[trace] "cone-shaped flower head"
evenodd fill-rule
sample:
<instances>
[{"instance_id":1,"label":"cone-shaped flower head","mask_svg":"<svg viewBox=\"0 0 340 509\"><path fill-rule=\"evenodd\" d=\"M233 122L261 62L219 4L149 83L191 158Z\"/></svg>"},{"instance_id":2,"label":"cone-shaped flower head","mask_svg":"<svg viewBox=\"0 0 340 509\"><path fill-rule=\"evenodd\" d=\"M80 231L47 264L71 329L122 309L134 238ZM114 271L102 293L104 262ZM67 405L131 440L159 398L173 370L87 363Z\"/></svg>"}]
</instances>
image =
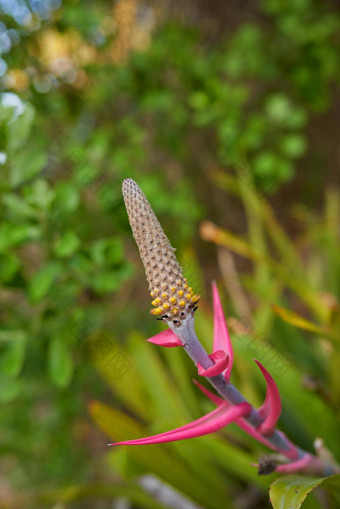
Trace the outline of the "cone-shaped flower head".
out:
<instances>
[{"instance_id":1,"label":"cone-shaped flower head","mask_svg":"<svg viewBox=\"0 0 340 509\"><path fill-rule=\"evenodd\" d=\"M181 322L187 315L192 313L199 299L199 295L195 294L183 276L182 270L175 256L174 251L147 199L142 191L135 181L129 178L123 181L123 196L133 234L137 244L149 284L150 294L153 299L152 303L155 307L151 310L151 314L158 316L166 321L171 321L174 326L180 326Z\"/></svg>"}]
</instances>

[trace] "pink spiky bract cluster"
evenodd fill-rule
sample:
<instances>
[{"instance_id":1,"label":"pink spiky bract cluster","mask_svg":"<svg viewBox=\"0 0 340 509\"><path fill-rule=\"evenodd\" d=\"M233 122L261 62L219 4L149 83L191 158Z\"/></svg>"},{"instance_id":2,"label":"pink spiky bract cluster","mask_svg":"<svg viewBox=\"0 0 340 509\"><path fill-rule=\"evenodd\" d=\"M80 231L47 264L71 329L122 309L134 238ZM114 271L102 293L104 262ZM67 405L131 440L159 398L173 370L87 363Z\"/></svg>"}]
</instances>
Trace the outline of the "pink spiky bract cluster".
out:
<instances>
[{"instance_id":1,"label":"pink spiky bract cluster","mask_svg":"<svg viewBox=\"0 0 340 509\"><path fill-rule=\"evenodd\" d=\"M243 403L234 406L222 398L214 394L197 382L196 384L218 407L205 416L179 428L152 436L143 438L114 443L109 445L144 445L169 442L197 437L218 431L232 422L236 422L238 426L251 436L265 445L271 447L265 435L270 434L278 419L281 409L281 403L278 390L272 377L259 361L256 361L265 378L267 385L267 393L265 401L259 411L263 417L263 421L257 430L243 419L252 411L251 404ZM211 368L205 369L198 365L198 375L210 377L222 374L229 380L233 361L233 351L220 297L215 283L213 283L214 321L214 335L213 352L209 357L214 363ZM172 330L167 329L148 339L147 342L166 347L185 346Z\"/></svg>"}]
</instances>

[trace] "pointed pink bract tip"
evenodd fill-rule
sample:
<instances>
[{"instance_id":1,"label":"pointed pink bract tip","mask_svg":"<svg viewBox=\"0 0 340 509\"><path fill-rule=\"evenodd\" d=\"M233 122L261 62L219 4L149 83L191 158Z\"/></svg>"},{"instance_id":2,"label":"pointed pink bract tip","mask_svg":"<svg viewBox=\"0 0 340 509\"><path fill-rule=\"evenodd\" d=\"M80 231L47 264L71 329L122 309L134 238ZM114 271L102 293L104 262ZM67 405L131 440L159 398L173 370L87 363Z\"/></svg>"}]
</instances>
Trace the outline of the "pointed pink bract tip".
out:
<instances>
[{"instance_id":1,"label":"pointed pink bract tip","mask_svg":"<svg viewBox=\"0 0 340 509\"><path fill-rule=\"evenodd\" d=\"M183 342L169 329L167 329L146 340L146 341L157 345L165 347L169 347L184 346Z\"/></svg>"},{"instance_id":2,"label":"pointed pink bract tip","mask_svg":"<svg viewBox=\"0 0 340 509\"><path fill-rule=\"evenodd\" d=\"M206 415L188 424L176 429L167 432L152 436L123 442L119 442L112 445L148 445L160 443L165 443L203 436L220 430L221 429L241 417L249 415L251 411L251 406L245 402L231 407L230 407L228 403L224 403Z\"/></svg>"},{"instance_id":3,"label":"pointed pink bract tip","mask_svg":"<svg viewBox=\"0 0 340 509\"><path fill-rule=\"evenodd\" d=\"M213 294L214 316L214 335L213 352L216 352L218 350L222 350L229 358L228 366L224 374L225 378L228 380L230 379L233 362L233 350L230 338L222 305L218 290L214 280L212 284Z\"/></svg>"},{"instance_id":4,"label":"pointed pink bract tip","mask_svg":"<svg viewBox=\"0 0 340 509\"><path fill-rule=\"evenodd\" d=\"M275 382L271 375L261 363L255 359L254 360L260 369L265 379L267 386L267 390L265 400L263 404L258 411L263 420L262 424L259 426L258 430L264 435L269 435L272 433L276 426L281 413L281 400L279 391Z\"/></svg>"}]
</instances>

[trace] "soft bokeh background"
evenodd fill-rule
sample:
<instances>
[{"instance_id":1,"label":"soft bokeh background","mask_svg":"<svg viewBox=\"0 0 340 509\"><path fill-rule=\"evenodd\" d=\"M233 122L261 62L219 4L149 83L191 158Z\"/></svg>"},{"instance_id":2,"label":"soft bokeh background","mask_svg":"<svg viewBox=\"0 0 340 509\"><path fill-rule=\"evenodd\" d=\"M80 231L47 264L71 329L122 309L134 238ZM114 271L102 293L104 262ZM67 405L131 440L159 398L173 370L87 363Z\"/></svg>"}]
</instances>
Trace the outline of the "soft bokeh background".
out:
<instances>
[{"instance_id":1,"label":"soft bokeh background","mask_svg":"<svg viewBox=\"0 0 340 509\"><path fill-rule=\"evenodd\" d=\"M236 352L233 380L254 404L261 404L265 388L252 358L261 360L276 379L284 401L280 427L301 446L311 450L317 435L340 461L339 426L340 371L339 336L340 329L339 192L340 167L339 4L336 0L151 1L0 0L0 508L113 508L260 508L269 507L268 486L276 476L259 477L251 464L266 450L232 426L218 435L168 445L107 450L107 442L163 431L197 418L212 408L191 382L196 370L178 349L162 351L143 341L163 327L149 315L150 302L141 262L130 231L120 191L123 178L132 176L144 190L177 252L186 276L203 298L197 316L197 332L207 348L211 349L212 327L210 281L215 278L221 291ZM304 507L333 507L325 494L317 493L306 500Z\"/></svg>"}]
</instances>

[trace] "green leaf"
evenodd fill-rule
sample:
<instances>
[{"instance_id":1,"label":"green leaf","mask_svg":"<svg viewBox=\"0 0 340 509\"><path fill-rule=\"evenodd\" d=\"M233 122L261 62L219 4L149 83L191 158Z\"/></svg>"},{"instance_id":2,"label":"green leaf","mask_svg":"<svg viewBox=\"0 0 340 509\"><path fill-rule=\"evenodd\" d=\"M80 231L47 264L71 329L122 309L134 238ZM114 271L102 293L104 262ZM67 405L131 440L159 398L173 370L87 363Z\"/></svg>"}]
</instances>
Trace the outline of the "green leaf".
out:
<instances>
[{"instance_id":1,"label":"green leaf","mask_svg":"<svg viewBox=\"0 0 340 509\"><path fill-rule=\"evenodd\" d=\"M285 127L292 129L300 129L304 128L308 120L306 112L302 109L295 106L293 112L292 110L288 118L286 118L285 123Z\"/></svg>"},{"instance_id":2,"label":"green leaf","mask_svg":"<svg viewBox=\"0 0 340 509\"><path fill-rule=\"evenodd\" d=\"M0 366L0 371L6 375L13 377L18 376L22 368L24 361L25 357L26 345L26 336L25 331L12 331L16 333L9 334L10 341L6 346L6 350L2 353L1 357Z\"/></svg>"},{"instance_id":3,"label":"green leaf","mask_svg":"<svg viewBox=\"0 0 340 509\"><path fill-rule=\"evenodd\" d=\"M47 294L51 288L55 280L60 273L63 268L56 262L51 262L41 268L33 277L29 285L29 293L30 299L34 302L38 302L44 298Z\"/></svg>"},{"instance_id":4,"label":"green leaf","mask_svg":"<svg viewBox=\"0 0 340 509\"><path fill-rule=\"evenodd\" d=\"M64 257L68 257L76 251L80 245L80 241L77 235L72 231L68 231L63 234L56 242L54 250L55 250L56 256L63 258Z\"/></svg>"},{"instance_id":5,"label":"green leaf","mask_svg":"<svg viewBox=\"0 0 340 509\"><path fill-rule=\"evenodd\" d=\"M74 212L77 208L79 206L80 200L79 192L76 186L71 182L63 182L56 186L55 187L55 197L53 205L53 211L56 213L62 212L63 213L67 213Z\"/></svg>"},{"instance_id":6,"label":"green leaf","mask_svg":"<svg viewBox=\"0 0 340 509\"><path fill-rule=\"evenodd\" d=\"M38 147L31 145L16 153L10 158L10 165L9 182L11 187L14 188L26 181L39 174L41 170L47 161L47 155Z\"/></svg>"},{"instance_id":7,"label":"green leaf","mask_svg":"<svg viewBox=\"0 0 340 509\"><path fill-rule=\"evenodd\" d=\"M5 251L9 248L14 246L18 246L22 243L28 240L34 240L38 238L40 234L40 230L38 227L27 224L17 224L19 225L4 223L0 227L0 253Z\"/></svg>"},{"instance_id":8,"label":"green leaf","mask_svg":"<svg viewBox=\"0 0 340 509\"><path fill-rule=\"evenodd\" d=\"M279 179L284 181L289 179L292 175L292 167L290 162L276 155L276 153L267 150L262 152L261 152L255 157L254 162L254 171L256 175L261 178L266 178L267 180L265 187L269 187L269 189L275 188Z\"/></svg>"},{"instance_id":9,"label":"green leaf","mask_svg":"<svg viewBox=\"0 0 340 509\"><path fill-rule=\"evenodd\" d=\"M30 206L22 197L18 195L13 193L9 194L3 196L2 200L4 205L6 205L11 212L20 219L25 218L32 218L36 217L36 212L33 207Z\"/></svg>"},{"instance_id":10,"label":"green leaf","mask_svg":"<svg viewBox=\"0 0 340 509\"><path fill-rule=\"evenodd\" d=\"M106 262L110 264L116 264L122 262L124 257L124 250L122 241L118 238L114 238L116 239L110 239L107 244L106 255Z\"/></svg>"},{"instance_id":11,"label":"green leaf","mask_svg":"<svg viewBox=\"0 0 340 509\"><path fill-rule=\"evenodd\" d=\"M338 338L330 331L311 322L303 317L292 311L277 305L273 305L272 308L275 314L281 318L284 321L295 327L312 332L319 335L324 336L333 341L337 343Z\"/></svg>"},{"instance_id":12,"label":"green leaf","mask_svg":"<svg viewBox=\"0 0 340 509\"><path fill-rule=\"evenodd\" d=\"M121 280L120 276L118 271L102 271L98 273L93 275L90 280L89 284L96 292L101 293L105 293L110 292L116 290L120 286Z\"/></svg>"},{"instance_id":13,"label":"green leaf","mask_svg":"<svg viewBox=\"0 0 340 509\"><path fill-rule=\"evenodd\" d=\"M7 402L11 401L17 397L21 393L22 389L22 383L20 379L17 379L5 374L0 373L0 401Z\"/></svg>"},{"instance_id":14,"label":"green leaf","mask_svg":"<svg viewBox=\"0 0 340 509\"><path fill-rule=\"evenodd\" d=\"M8 123L8 150L10 154L11 154L18 150L25 142L31 130L33 122L35 115L35 109L31 104L25 103L25 109L22 114L18 116L15 120Z\"/></svg>"},{"instance_id":15,"label":"green leaf","mask_svg":"<svg viewBox=\"0 0 340 509\"><path fill-rule=\"evenodd\" d=\"M118 238L114 238L110 239L103 239L94 243L90 249L91 256L96 264L100 265L120 263L123 259L124 251L122 241Z\"/></svg>"},{"instance_id":16,"label":"green leaf","mask_svg":"<svg viewBox=\"0 0 340 509\"><path fill-rule=\"evenodd\" d=\"M340 489L340 474L329 477L317 478L312 478L299 475L294 475L284 476L274 481L270 487L270 499L274 509L299 509L310 492L317 487L322 485L329 493L334 493L334 491Z\"/></svg>"},{"instance_id":17,"label":"green leaf","mask_svg":"<svg viewBox=\"0 0 340 509\"><path fill-rule=\"evenodd\" d=\"M12 254L13 253L10 253L6 254L0 254L0 279L4 281L4 282L8 282L14 275L18 270L20 266L20 264L19 260L16 255Z\"/></svg>"},{"instance_id":18,"label":"green leaf","mask_svg":"<svg viewBox=\"0 0 340 509\"><path fill-rule=\"evenodd\" d=\"M198 110L207 108L209 104L209 99L206 93L202 91L194 91L189 97L188 101L191 107Z\"/></svg>"},{"instance_id":19,"label":"green leaf","mask_svg":"<svg viewBox=\"0 0 340 509\"><path fill-rule=\"evenodd\" d=\"M279 124L284 123L290 115L294 108L289 97L281 93L277 93L270 96L267 100L265 106L266 112L272 122Z\"/></svg>"},{"instance_id":20,"label":"green leaf","mask_svg":"<svg viewBox=\"0 0 340 509\"><path fill-rule=\"evenodd\" d=\"M73 371L73 361L69 350L65 343L62 339L56 337L51 340L49 347L48 358L48 367L49 375L51 380L57 387L62 388L66 387L69 383L72 377Z\"/></svg>"},{"instance_id":21,"label":"green leaf","mask_svg":"<svg viewBox=\"0 0 340 509\"><path fill-rule=\"evenodd\" d=\"M286 156L293 159L301 157L305 153L306 149L306 140L304 136L299 134L291 134L286 136L285 136L280 140L279 145L281 152Z\"/></svg>"},{"instance_id":22,"label":"green leaf","mask_svg":"<svg viewBox=\"0 0 340 509\"><path fill-rule=\"evenodd\" d=\"M51 204L55 194L55 190L51 188L46 180L40 178L35 180L33 184L27 188L27 201L35 207L41 210L45 210L49 208Z\"/></svg>"}]
</instances>

